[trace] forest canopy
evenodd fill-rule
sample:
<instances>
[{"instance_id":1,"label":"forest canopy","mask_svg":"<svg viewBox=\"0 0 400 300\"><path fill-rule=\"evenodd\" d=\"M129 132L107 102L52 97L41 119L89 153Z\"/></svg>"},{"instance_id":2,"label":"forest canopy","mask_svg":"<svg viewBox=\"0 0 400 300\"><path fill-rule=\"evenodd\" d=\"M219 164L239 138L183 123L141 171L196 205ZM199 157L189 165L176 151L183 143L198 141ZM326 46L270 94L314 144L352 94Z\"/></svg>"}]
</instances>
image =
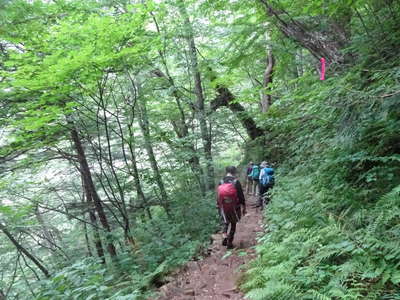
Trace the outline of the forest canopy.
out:
<instances>
[{"instance_id":1,"label":"forest canopy","mask_svg":"<svg viewBox=\"0 0 400 300\"><path fill-rule=\"evenodd\" d=\"M289 1L285 0L168 0L162 1L96 0L58 0L46 1L0 0L0 299L147 299L168 273L201 253L218 224L215 203L215 186L226 165L244 166L247 162L267 160L277 167L277 181L264 220L267 233L259 240L257 257L249 266L240 286L249 299L400 299L399 241L400 117L400 68L398 54L400 43L400 3L392 0ZM325 80L320 80L321 58L326 62Z\"/></svg>"}]
</instances>

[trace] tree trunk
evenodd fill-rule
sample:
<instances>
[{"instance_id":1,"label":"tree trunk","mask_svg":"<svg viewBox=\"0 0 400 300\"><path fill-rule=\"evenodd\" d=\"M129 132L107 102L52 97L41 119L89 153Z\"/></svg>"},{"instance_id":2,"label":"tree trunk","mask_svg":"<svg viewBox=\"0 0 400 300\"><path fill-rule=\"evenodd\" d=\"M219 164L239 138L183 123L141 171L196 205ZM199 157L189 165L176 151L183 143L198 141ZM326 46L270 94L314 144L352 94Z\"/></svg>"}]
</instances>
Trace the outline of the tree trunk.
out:
<instances>
[{"instance_id":1,"label":"tree trunk","mask_svg":"<svg viewBox=\"0 0 400 300\"><path fill-rule=\"evenodd\" d=\"M169 206L168 197L162 178L153 149L151 142L150 128L149 124L146 104L146 100L144 97L140 97L140 86L136 84L134 80L130 74L128 74L131 84L132 92L132 96L135 100L138 109L139 115L138 119L139 123L144 140L144 144L149 160L153 173L154 178L159 189L161 196L161 204L165 209L168 214L169 212Z\"/></svg>"},{"instance_id":2,"label":"tree trunk","mask_svg":"<svg viewBox=\"0 0 400 300\"><path fill-rule=\"evenodd\" d=\"M93 240L96 250L98 256L101 260L103 264L105 264L105 260L103 247L98 227L97 226L97 222L93 205L92 206L93 202L91 195L89 191L86 187L84 179L82 174L81 173L82 185L84 191L83 198L83 202L87 201L88 207L90 223L92 225L93 235ZM87 234L87 228L86 223L84 223L85 237L89 254L92 255L91 251L89 241Z\"/></svg>"},{"instance_id":3,"label":"tree trunk","mask_svg":"<svg viewBox=\"0 0 400 300\"><path fill-rule=\"evenodd\" d=\"M86 223L83 223L83 227L85 238L86 246L88 251L88 255L89 257L93 257L93 254L91 248L89 237L87 225Z\"/></svg>"},{"instance_id":4,"label":"tree trunk","mask_svg":"<svg viewBox=\"0 0 400 300\"><path fill-rule=\"evenodd\" d=\"M211 110L214 111L218 109L219 107L224 106L228 107L233 113L235 113L245 129L246 129L247 133L252 140L264 135L264 130L258 127L253 119L249 115L246 111L244 107L238 103L232 102L235 98L233 94L229 90L228 88L221 86L217 86L216 89L217 93L217 97L211 102Z\"/></svg>"},{"instance_id":5,"label":"tree trunk","mask_svg":"<svg viewBox=\"0 0 400 300\"><path fill-rule=\"evenodd\" d=\"M56 246L55 248L56 243L55 239L53 237L53 233L52 235L51 231L45 222L39 208L39 205L36 204L35 209L35 214L36 218L42 229L46 247L47 247L52 250L56 250Z\"/></svg>"},{"instance_id":6,"label":"tree trunk","mask_svg":"<svg viewBox=\"0 0 400 300\"><path fill-rule=\"evenodd\" d=\"M176 121L170 120L177 137L183 141L183 151L190 153L190 157L188 162L198 182L201 191L203 195L205 195L206 189L204 181L204 174L201 168L199 158L197 152L193 143L189 138L189 129L184 111L182 105L182 99L177 87L175 85L174 80L170 76L165 74L159 70L156 70L152 72L156 77L164 78L168 81L169 87L173 89L172 93L175 99L178 109L180 113L180 119ZM166 74L169 74L168 70ZM164 67L167 69L167 66Z\"/></svg>"},{"instance_id":7,"label":"tree trunk","mask_svg":"<svg viewBox=\"0 0 400 300\"><path fill-rule=\"evenodd\" d=\"M349 26L351 18L351 10L349 9L347 13L340 17L340 21L331 19L326 16L320 16L320 18L325 18L326 22L329 26L323 31L313 31L306 25L297 20L295 20L285 11L272 6L270 1L266 0L258 0L265 6L267 14L275 19L276 25L281 32L290 39L298 43L303 47L309 50L312 55L318 59L323 57L330 63L341 63L345 62L345 57L341 50L348 44L349 38Z\"/></svg>"},{"instance_id":8,"label":"tree trunk","mask_svg":"<svg viewBox=\"0 0 400 300\"><path fill-rule=\"evenodd\" d=\"M194 91L197 100L195 107L196 114L199 121L205 157L206 161L207 173L205 184L207 190L213 190L215 186L214 179L214 171L212 155L212 143L211 134L209 134L206 117L205 108L205 101L202 88L202 83L198 64L197 53L194 38L193 30L184 2L181 0L179 2L179 9L181 14L184 19L185 35L189 49L190 68L194 82Z\"/></svg>"},{"instance_id":9,"label":"tree trunk","mask_svg":"<svg viewBox=\"0 0 400 300\"><path fill-rule=\"evenodd\" d=\"M160 171L156 160L151 142L150 129L147 112L146 101L143 97L137 101L140 116L139 117L139 125L141 129L144 139L145 148L148 155L151 166L153 171L154 177L159 188L163 205L167 212L169 211L168 204L168 197L164 185Z\"/></svg>"},{"instance_id":10,"label":"tree trunk","mask_svg":"<svg viewBox=\"0 0 400 300\"><path fill-rule=\"evenodd\" d=\"M80 138L76 129L73 126L70 130L72 140L74 144L78 159L80 168L80 171L83 178L84 186L89 201L89 199L93 200L94 205L100 221L102 225L106 232L107 248L110 255L113 259L116 255L116 250L114 245L110 238L111 230L107 218L104 211L102 202L100 198L97 193L96 189L93 182L92 176L86 157Z\"/></svg>"},{"instance_id":11,"label":"tree trunk","mask_svg":"<svg viewBox=\"0 0 400 300\"><path fill-rule=\"evenodd\" d=\"M178 138L183 140L183 149L186 153L190 153L189 163L197 181L199 185L201 193L205 195L206 191L204 173L201 167L199 157L197 153L195 145L189 137L189 129L186 118L184 110L182 106L182 98L178 88L175 84L173 79L170 74L169 70L165 56L165 46L163 50L158 50L161 60L165 70L166 74L161 71L157 69L152 72L155 76L164 78L168 81L170 89L172 87L172 93L175 99L180 115L180 119L177 121L171 120L171 123ZM151 12L150 12L156 28L159 35L162 36L161 30L155 15Z\"/></svg>"},{"instance_id":12,"label":"tree trunk","mask_svg":"<svg viewBox=\"0 0 400 300\"><path fill-rule=\"evenodd\" d=\"M8 238L14 245L17 249L17 250L21 252L31 260L42 272L45 276L45 277L49 278L50 276L49 272L39 261L22 246L12 235L4 225L0 223L0 229Z\"/></svg>"},{"instance_id":13,"label":"tree trunk","mask_svg":"<svg viewBox=\"0 0 400 300\"><path fill-rule=\"evenodd\" d=\"M146 197L143 191L142 186L140 180L139 172L137 166L136 154L135 153L134 145L129 140L128 145L131 157L132 165L132 174L134 179L134 183L138 199L142 202L148 215L149 219L152 219L152 217L149 205ZM128 127L130 136L133 138L134 136L133 130L131 124L129 124Z\"/></svg>"},{"instance_id":14,"label":"tree trunk","mask_svg":"<svg viewBox=\"0 0 400 300\"><path fill-rule=\"evenodd\" d=\"M271 50L270 49L267 53L267 65L263 78L263 83L261 95L261 109L262 113L263 113L267 112L272 103L272 97L270 93L271 89L270 84L272 83L273 79L273 70L275 63L275 59L273 55Z\"/></svg>"},{"instance_id":15,"label":"tree trunk","mask_svg":"<svg viewBox=\"0 0 400 300\"><path fill-rule=\"evenodd\" d=\"M114 196L115 201L116 201L124 223L123 225L124 235L125 240L129 242L129 243L133 243L133 237L132 237L130 221L125 199L124 192L123 188L118 176L115 168L112 154L111 141L111 134L109 128L108 114L107 103L103 94L103 89L99 89L99 94L100 106L103 112L103 125L105 130L106 146L108 159L104 161L106 161L110 169L116 183L119 195L121 205L119 205L118 198ZM120 137L122 140L122 144L124 141L124 137L122 127L118 115L114 115L117 121L120 131ZM111 183L109 183L110 189L112 189ZM101 143L99 143L99 147L101 147ZM122 147L123 151L124 151L123 145Z\"/></svg>"},{"instance_id":16,"label":"tree trunk","mask_svg":"<svg viewBox=\"0 0 400 300\"><path fill-rule=\"evenodd\" d=\"M105 263L105 261L104 252L100 235L99 230L97 227L97 223L95 213L92 208L90 208L89 215L90 221L94 226L92 227L93 231L93 235L94 241L95 246L98 257L101 259L103 264ZM88 246L88 248L90 252L90 248ZM88 200L88 202L92 202L90 201Z\"/></svg>"}]
</instances>

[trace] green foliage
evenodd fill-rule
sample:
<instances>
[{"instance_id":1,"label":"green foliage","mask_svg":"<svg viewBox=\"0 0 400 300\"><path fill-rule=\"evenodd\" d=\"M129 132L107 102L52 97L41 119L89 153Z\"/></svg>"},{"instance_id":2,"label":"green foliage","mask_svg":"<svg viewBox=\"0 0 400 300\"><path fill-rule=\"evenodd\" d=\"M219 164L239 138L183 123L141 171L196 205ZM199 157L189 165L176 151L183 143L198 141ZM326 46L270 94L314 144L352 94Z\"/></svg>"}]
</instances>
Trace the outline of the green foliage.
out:
<instances>
[{"instance_id":1,"label":"green foliage","mask_svg":"<svg viewBox=\"0 0 400 300\"><path fill-rule=\"evenodd\" d=\"M265 126L269 126L271 132L266 138L269 143L264 155L279 162L280 166L272 202L266 211L267 233L261 238L258 247L259 257L250 265L243 288L251 299L398 299L400 241L399 210L400 196L398 183L400 179L399 146L399 133L393 128L399 128L400 116L399 112L400 96L383 96L399 89L399 68L388 63L385 70L374 72L375 80L366 88L358 68L351 69L339 78L332 78L322 83L311 83L307 74L296 81L291 94L283 95L273 106L264 120Z\"/></svg>"},{"instance_id":2,"label":"green foliage","mask_svg":"<svg viewBox=\"0 0 400 300\"><path fill-rule=\"evenodd\" d=\"M70 299L145 299L150 288L163 283L163 276L200 252L217 223L213 193L205 191L205 167L213 161L204 152L210 134L215 170L222 170L227 165L237 165L244 147L247 160L260 161L266 159L280 166L273 201L268 211L268 233L260 239L259 258L253 262L243 287L251 299L399 299L399 250L400 112L400 73L397 55L400 38L398 1L350 0L300 2L285 0L263 1L135 1L116 0L90 1L4 1L0 2L0 197L0 221L30 253L44 263L53 277L42 281L33 263L13 247L12 240L0 235L2 291L7 291L7 298ZM228 108L211 111L221 85L234 95L231 105L241 103L246 111L233 115ZM267 135L249 143L237 116L249 116ZM204 106L193 92L194 46L205 100ZM268 50L276 57L271 85L265 87L263 82ZM317 59L326 54L328 59L327 81L318 81ZM258 106L262 92L272 95L273 103L267 113L260 113ZM192 24L194 38L188 52L188 22ZM180 10L189 14L187 23L180 16ZM78 139L85 153L78 152ZM85 172L84 157L91 172ZM95 209L90 201L99 198ZM104 265L95 258L104 256ZM76 132L79 138L70 138Z\"/></svg>"},{"instance_id":3,"label":"green foliage","mask_svg":"<svg viewBox=\"0 0 400 300\"><path fill-rule=\"evenodd\" d=\"M113 291L111 287L107 285L114 279L113 275L107 275L107 270L102 267L100 263L91 259L86 259L78 262L73 265L68 267L57 273L53 276L51 281L43 282L40 293L37 295L37 299L65 299L65 297L72 299L109 299L113 295ZM118 296L111 298L114 299L118 299Z\"/></svg>"},{"instance_id":4,"label":"green foliage","mask_svg":"<svg viewBox=\"0 0 400 300\"><path fill-rule=\"evenodd\" d=\"M66 267L52 276L51 280L42 281L38 289L37 300L58 299L65 299L66 295L70 299L111 299L115 300L132 299L148 299L150 289L163 281L163 277L183 264L199 253L204 244L208 243L210 234L215 231L217 223L216 212L214 202L210 203L208 199L212 199L212 197L203 198L199 195L176 191L173 207L173 217L169 218L162 209L153 208L153 219L138 220L133 231L135 242L131 252L123 252L118 257L116 266L112 269L107 268L98 261L91 258L80 260L71 266Z\"/></svg>"},{"instance_id":5,"label":"green foliage","mask_svg":"<svg viewBox=\"0 0 400 300\"><path fill-rule=\"evenodd\" d=\"M203 198L200 194L188 193L181 191L174 191L174 201L172 209L173 219L168 218L162 211L154 216L156 219L147 221L143 223L138 223L134 232L139 242L137 255L142 258L142 264L146 269L155 270L162 264L166 264L166 269L182 265L185 262L199 252L204 242L208 241L210 233L216 229L217 222L216 215L215 204L212 197ZM166 274L167 270L162 270L162 273Z\"/></svg>"}]
</instances>

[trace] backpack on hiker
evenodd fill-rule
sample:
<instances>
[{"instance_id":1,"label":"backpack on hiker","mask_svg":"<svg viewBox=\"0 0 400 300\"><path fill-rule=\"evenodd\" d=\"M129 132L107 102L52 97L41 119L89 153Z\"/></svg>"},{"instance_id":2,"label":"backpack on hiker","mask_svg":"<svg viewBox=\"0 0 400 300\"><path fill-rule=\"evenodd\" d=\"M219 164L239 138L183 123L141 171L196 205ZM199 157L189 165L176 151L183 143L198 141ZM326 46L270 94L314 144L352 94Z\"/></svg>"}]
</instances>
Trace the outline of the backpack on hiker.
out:
<instances>
[{"instance_id":1,"label":"backpack on hiker","mask_svg":"<svg viewBox=\"0 0 400 300\"><path fill-rule=\"evenodd\" d=\"M223 183L222 184L218 186L217 192L218 198L218 206L223 209L224 213L232 212L236 211L239 206L239 201L237 193L237 190L235 186L236 181Z\"/></svg>"},{"instance_id":2,"label":"backpack on hiker","mask_svg":"<svg viewBox=\"0 0 400 300\"><path fill-rule=\"evenodd\" d=\"M264 168L261 176L260 183L262 185L270 188L274 186L275 181L274 174L274 170L271 168L267 167L265 168Z\"/></svg>"},{"instance_id":3,"label":"backpack on hiker","mask_svg":"<svg viewBox=\"0 0 400 300\"><path fill-rule=\"evenodd\" d=\"M246 176L250 179L252 179L251 172L252 174L252 166L249 166L246 170Z\"/></svg>"},{"instance_id":4,"label":"backpack on hiker","mask_svg":"<svg viewBox=\"0 0 400 300\"><path fill-rule=\"evenodd\" d=\"M253 180L257 180L259 179L260 171L259 166L255 165L254 165L252 169L252 171L251 175Z\"/></svg>"}]
</instances>

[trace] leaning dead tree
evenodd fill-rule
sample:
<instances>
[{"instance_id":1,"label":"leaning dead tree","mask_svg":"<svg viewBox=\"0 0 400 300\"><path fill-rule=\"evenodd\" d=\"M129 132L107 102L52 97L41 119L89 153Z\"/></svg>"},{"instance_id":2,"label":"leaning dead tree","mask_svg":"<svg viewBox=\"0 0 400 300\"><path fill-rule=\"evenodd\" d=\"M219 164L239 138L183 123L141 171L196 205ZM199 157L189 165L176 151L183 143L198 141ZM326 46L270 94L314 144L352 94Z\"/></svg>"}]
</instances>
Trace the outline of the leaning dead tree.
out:
<instances>
[{"instance_id":1,"label":"leaning dead tree","mask_svg":"<svg viewBox=\"0 0 400 300\"><path fill-rule=\"evenodd\" d=\"M215 111L220 107L224 106L230 109L237 116L240 121L242 125L246 130L249 137L253 140L261 136L265 133L264 130L257 126L256 122L254 120L240 103L235 102L235 96L231 93L229 89L221 85L217 85L216 89L217 95L214 100L211 101L210 105L211 111Z\"/></svg>"},{"instance_id":2,"label":"leaning dead tree","mask_svg":"<svg viewBox=\"0 0 400 300\"><path fill-rule=\"evenodd\" d=\"M318 59L323 57L331 63L343 63L345 60L345 56L341 50L347 45L350 39L350 32L351 10L346 10L340 14L335 15L335 17L321 16L311 18L306 22L298 20L292 16L286 11L273 5L271 0L259 0L265 7L267 15L271 17L274 21L275 26L286 36L308 50L312 55ZM327 26L322 30L318 30L319 27L314 25L319 24L320 20L325 18Z\"/></svg>"}]
</instances>

